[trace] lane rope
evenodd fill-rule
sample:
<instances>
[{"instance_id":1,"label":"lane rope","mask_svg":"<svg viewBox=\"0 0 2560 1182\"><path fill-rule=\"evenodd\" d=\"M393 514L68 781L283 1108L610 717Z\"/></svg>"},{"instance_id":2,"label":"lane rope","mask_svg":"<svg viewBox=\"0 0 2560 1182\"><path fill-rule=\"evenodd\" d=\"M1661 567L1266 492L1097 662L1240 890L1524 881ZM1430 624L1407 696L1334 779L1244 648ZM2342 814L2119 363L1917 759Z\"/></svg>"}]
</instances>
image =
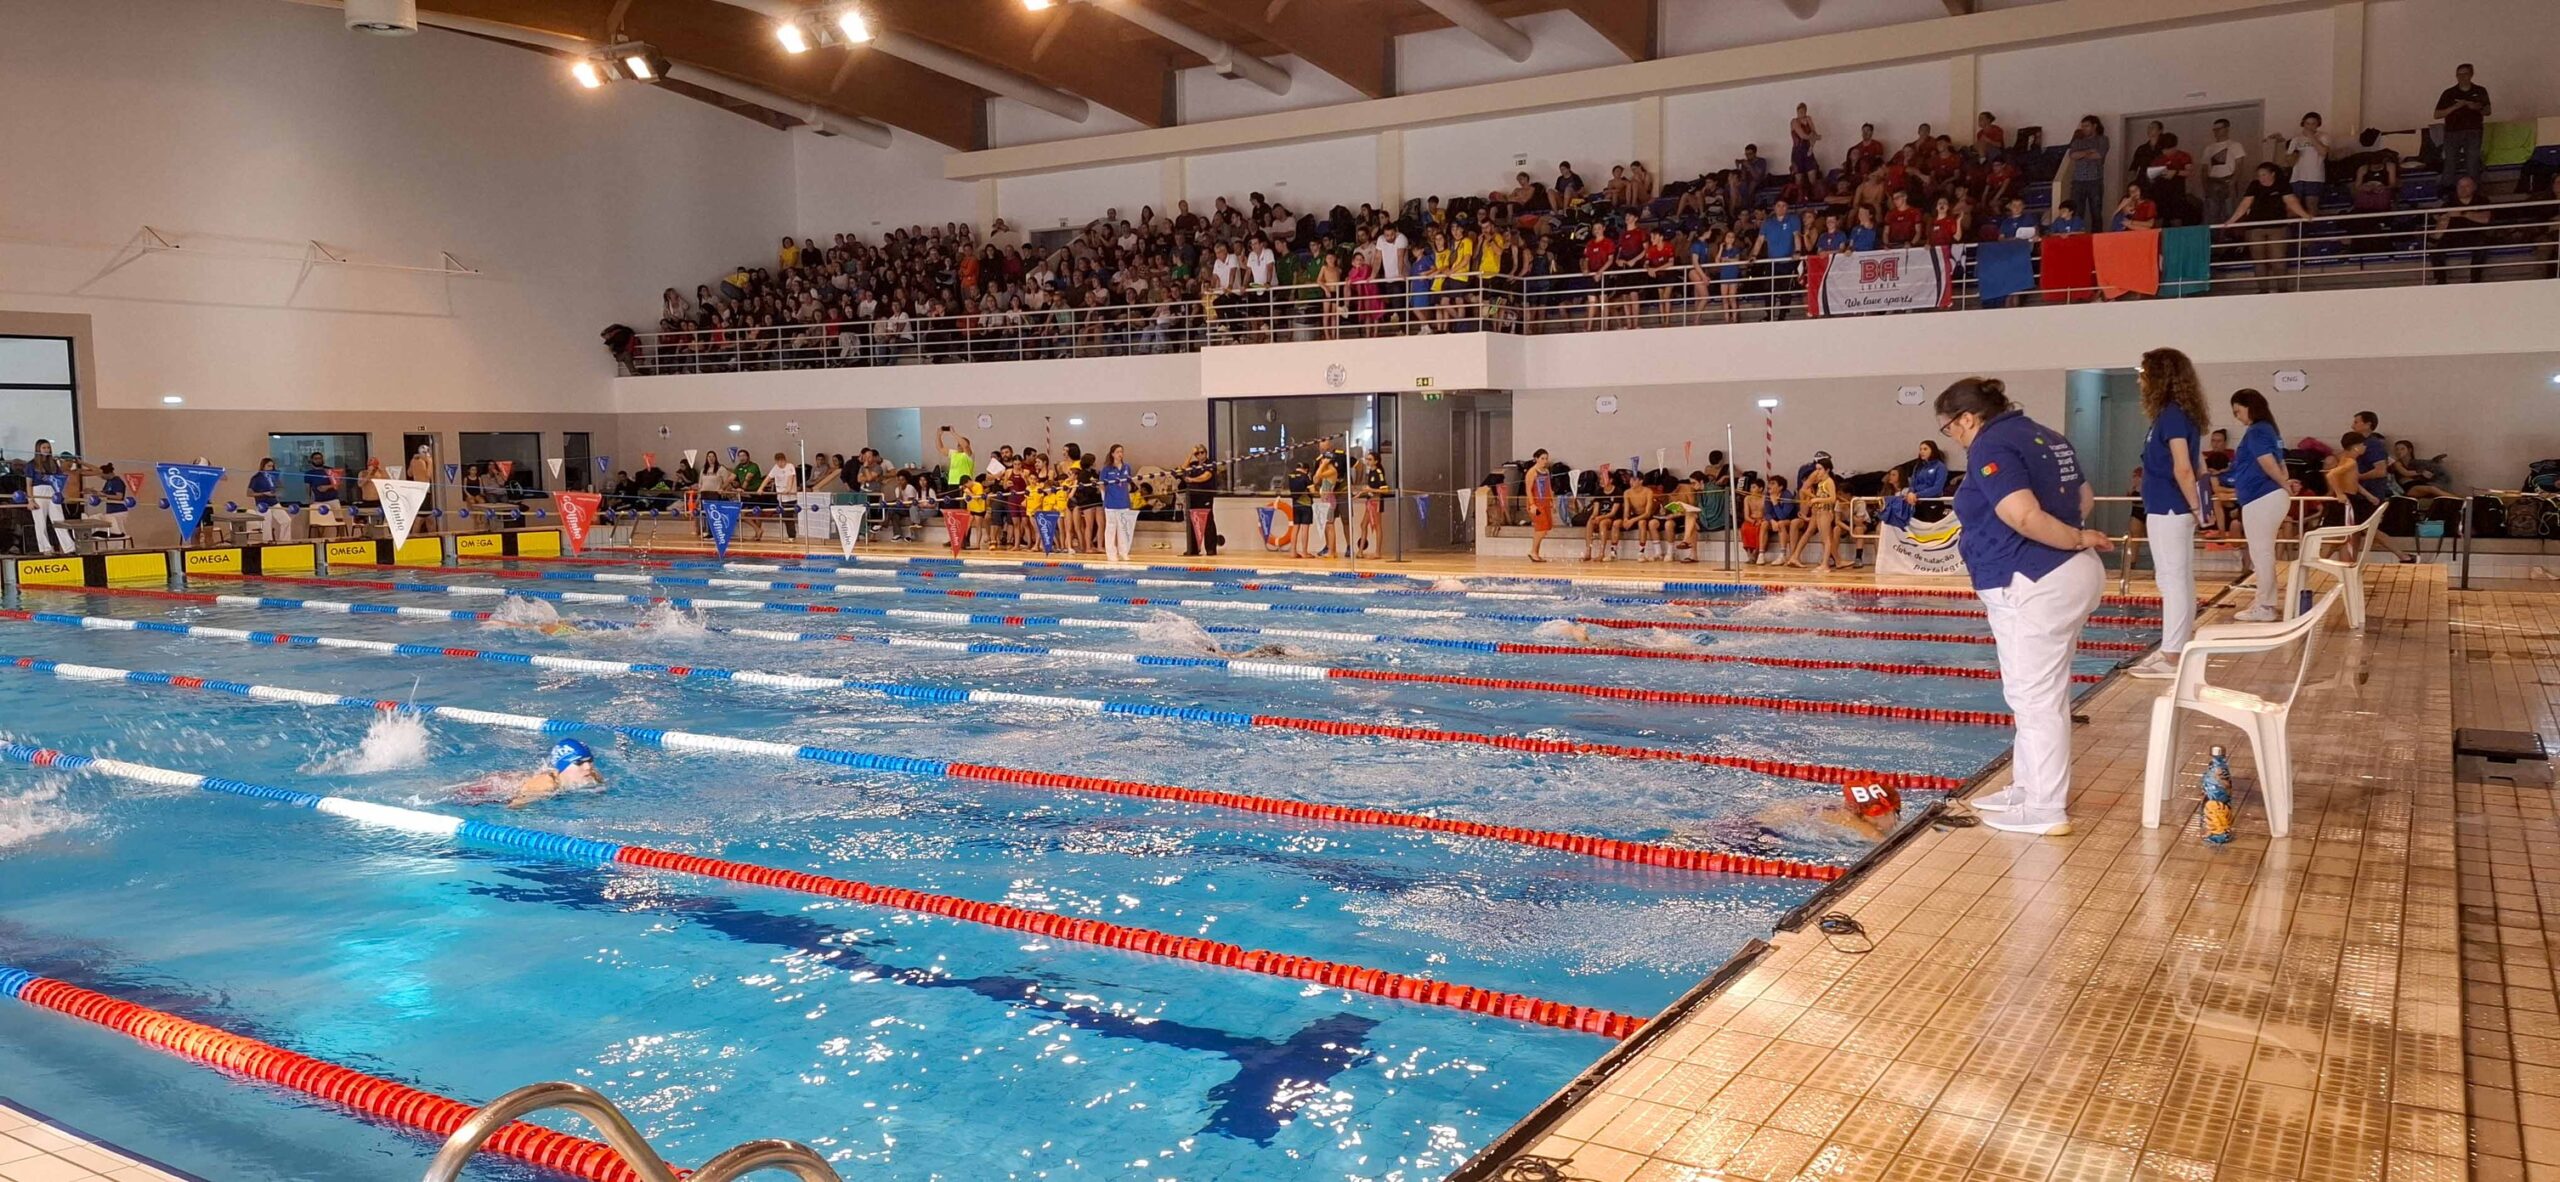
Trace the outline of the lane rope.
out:
<instances>
[{"instance_id":1,"label":"lane rope","mask_svg":"<svg viewBox=\"0 0 2560 1182\"><path fill-rule=\"evenodd\" d=\"M1622 630L1654 629L1759 635L1798 635L1840 639L1917 643L1996 644L1990 635L1954 632L1902 631L1710 621L1657 622L1653 620L1574 616L1565 618L1580 624ZM663 568L785 573L795 570L860 578L888 573L856 567L578 558L564 557L473 558L472 562L583 562ZM1221 586L1206 580L1156 580L963 572L957 577L1006 581L1050 581L1152 585ZM1471 598L1562 601L1568 596L1475 592L1389 591L1379 594L1456 595ZM2092 652L2144 653L2157 646L2148 642L2083 639L2081 649ZM1429 638L1341 633L1315 633L1322 638L1373 642L1432 643ZM2159 622L2141 617L2092 617L2093 626L2138 627ZM1615 597L1601 600L1614 605L1648 606L1678 602L1688 605L1727 602L1702 600L1662 601ZM1207 631L1281 635L1311 635L1238 625L1208 626ZM1986 619L1983 612L1911 610L1915 613L1942 618ZM1286 590L1331 593L1364 590L1356 587L1294 586ZM1651 655L1607 648L1601 652L1612 656ZM1077 621L1104 626L1126 625L1124 621ZM1857 612L1877 611L1862 606ZM496 573L480 568L476 573ZM2118 623L2097 624L2102 619Z\"/></svg>"},{"instance_id":2,"label":"lane rope","mask_svg":"<svg viewBox=\"0 0 2560 1182\"><path fill-rule=\"evenodd\" d=\"M262 800L330 815L359 825L529 853L592 868L618 864L676 872L958 920L1070 942L1296 980L1403 1001L1622 1039L1645 1021L1636 1015L1318 958L1281 953L1198 937L812 873L471 820L415 809L323 795L11 743L0 754L32 765Z\"/></svg>"},{"instance_id":3,"label":"lane rope","mask_svg":"<svg viewBox=\"0 0 2560 1182\"><path fill-rule=\"evenodd\" d=\"M796 691L849 690L901 701L1057 709L1236 729L1269 728L1345 737L1482 746L1533 754L1585 756L1716 766L1835 786L1883 784L1902 790L1952 791L1962 786L1963 778L1625 745L1310 718L1067 696L1022 693L691 665L613 661L455 646L421 645L354 638L236 629L209 625L0 609L0 619L98 631L146 632L201 640L348 650L411 658L470 660L557 670L582 676L655 675L687 681L722 681Z\"/></svg>"},{"instance_id":4,"label":"lane rope","mask_svg":"<svg viewBox=\"0 0 2560 1182\"><path fill-rule=\"evenodd\" d=\"M476 1106L10 966L0 965L0 995L120 1033L135 1041L236 1076L252 1079L335 1104L346 1109L443 1141L478 1111ZM519 1121L504 1126L482 1146L488 1151L594 1182L638 1182L639 1174L609 1145Z\"/></svg>"},{"instance_id":5,"label":"lane rope","mask_svg":"<svg viewBox=\"0 0 2560 1182\"><path fill-rule=\"evenodd\" d=\"M474 571L468 568L418 567L426 572L544 580L631 582L675 586L754 587L768 590L937 596L1006 601L1048 601L1127 606L1160 606L1327 614L1370 614L1410 618L1491 620L1514 624L1573 623L1574 617L1366 607L973 590L636 575L612 578L589 572ZM1882 662L1511 642L1442 641L1435 638L1381 637L1382 642L1460 648L1492 643L1492 652L1513 655L1609 657L1831 672L1860 672L1886 676L1951 678L1980 681L1999 681L2000 670L1990 667L1949 666L1915 662ZM209 577L228 579L260 578L289 583L346 586L453 595L504 596L522 589L309 576L251 576L224 574ZM807 611L836 606L733 600L691 600L691 604L735 610ZM2075 684L2097 684L2102 674L2072 674ZM589 603L572 595L567 601Z\"/></svg>"},{"instance_id":6,"label":"lane rope","mask_svg":"<svg viewBox=\"0 0 2560 1182\"><path fill-rule=\"evenodd\" d=\"M1448 674L1401 673L1386 677L1367 670L1242 658L1148 654L1005 642L941 640L892 634L832 633L707 626L712 634L780 642L869 644L934 651L969 658L1015 655L1055 656L1102 663L1219 672L1232 676L1301 681L1334 680L1391 681L1523 693L1548 693L1661 705L1686 705L1862 717L1901 721L2006 727L2012 716L2003 712L1759 695L1662 691L1543 680L1497 679ZM490 612L452 612L343 601L113 588L22 588L75 594L142 595L154 598L276 610L309 610L339 613L486 620ZM844 605L764 604L768 611L901 619L928 619L987 626L1062 625L1073 618L959 613ZM453 588L451 594L515 595L552 602L689 607L708 602L677 597L568 592L530 588ZM333 585L376 590L431 590L443 585L336 580ZM619 628L623 625L585 619L586 624Z\"/></svg>"},{"instance_id":7,"label":"lane rope","mask_svg":"<svg viewBox=\"0 0 2560 1182\"><path fill-rule=\"evenodd\" d=\"M0 656L0 666L75 681L108 681L230 694L255 700L366 711L411 713L474 726L558 735L586 731L614 734L638 745L820 763L862 770L1179 802L1326 823L1399 829L1497 841L1520 846L1673 869L1829 881L1845 873L1840 866L1433 816L1091 776L883 754L691 732L362 697L202 677L63 662L45 658Z\"/></svg>"}]
</instances>

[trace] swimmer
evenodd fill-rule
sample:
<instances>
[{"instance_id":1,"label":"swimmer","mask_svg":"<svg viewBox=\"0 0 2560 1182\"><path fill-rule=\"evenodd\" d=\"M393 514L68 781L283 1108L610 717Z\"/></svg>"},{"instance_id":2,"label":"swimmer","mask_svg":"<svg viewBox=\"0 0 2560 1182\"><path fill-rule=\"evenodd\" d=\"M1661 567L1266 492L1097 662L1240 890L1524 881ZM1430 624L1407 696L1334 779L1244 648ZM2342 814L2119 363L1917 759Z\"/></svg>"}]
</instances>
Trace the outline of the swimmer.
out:
<instances>
[{"instance_id":1,"label":"swimmer","mask_svg":"<svg viewBox=\"0 0 2560 1182\"><path fill-rule=\"evenodd\" d=\"M1783 836L1790 827L1800 831L1807 822L1846 830L1870 841L1881 841L1890 831L1901 810L1901 800L1897 791L1882 785L1843 785L1840 805L1780 804L1763 811L1754 818L1765 834Z\"/></svg>"},{"instance_id":2,"label":"swimmer","mask_svg":"<svg viewBox=\"0 0 2560 1182\"><path fill-rule=\"evenodd\" d=\"M508 808L521 808L571 788L582 787L601 787L604 782L596 770L592 751L582 742L572 739L561 739L550 751L550 768L532 774L519 781L507 803Z\"/></svg>"}]
</instances>

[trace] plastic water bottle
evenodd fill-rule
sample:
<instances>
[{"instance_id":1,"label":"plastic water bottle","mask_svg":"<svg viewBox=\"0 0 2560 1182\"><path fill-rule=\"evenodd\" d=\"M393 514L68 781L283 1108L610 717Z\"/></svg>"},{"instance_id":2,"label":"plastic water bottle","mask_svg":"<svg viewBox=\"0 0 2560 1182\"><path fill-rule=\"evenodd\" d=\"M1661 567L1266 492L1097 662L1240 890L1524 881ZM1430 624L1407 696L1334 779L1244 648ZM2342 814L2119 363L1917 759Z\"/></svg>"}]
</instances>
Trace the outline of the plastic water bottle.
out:
<instances>
[{"instance_id":1,"label":"plastic water bottle","mask_svg":"<svg viewBox=\"0 0 2560 1182\"><path fill-rule=\"evenodd\" d=\"M2206 842L2223 845L2232 840L2234 824L2233 802L2230 787L2230 769L2224 748L2215 745L2211 748L2209 764L2202 777L2203 817Z\"/></svg>"}]
</instances>

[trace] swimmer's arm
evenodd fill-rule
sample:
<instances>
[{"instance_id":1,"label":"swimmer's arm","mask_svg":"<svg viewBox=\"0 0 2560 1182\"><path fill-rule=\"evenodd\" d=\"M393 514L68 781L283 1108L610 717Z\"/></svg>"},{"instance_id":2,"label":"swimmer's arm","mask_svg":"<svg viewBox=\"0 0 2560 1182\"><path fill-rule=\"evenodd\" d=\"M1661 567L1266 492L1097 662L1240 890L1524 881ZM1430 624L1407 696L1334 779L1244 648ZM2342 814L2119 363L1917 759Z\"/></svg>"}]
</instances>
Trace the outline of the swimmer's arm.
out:
<instances>
[{"instance_id":1,"label":"swimmer's arm","mask_svg":"<svg viewBox=\"0 0 2560 1182\"><path fill-rule=\"evenodd\" d=\"M555 773L541 772L528 776L520 782L516 790L507 803L508 809L521 808L557 793L561 789L560 779Z\"/></svg>"}]
</instances>

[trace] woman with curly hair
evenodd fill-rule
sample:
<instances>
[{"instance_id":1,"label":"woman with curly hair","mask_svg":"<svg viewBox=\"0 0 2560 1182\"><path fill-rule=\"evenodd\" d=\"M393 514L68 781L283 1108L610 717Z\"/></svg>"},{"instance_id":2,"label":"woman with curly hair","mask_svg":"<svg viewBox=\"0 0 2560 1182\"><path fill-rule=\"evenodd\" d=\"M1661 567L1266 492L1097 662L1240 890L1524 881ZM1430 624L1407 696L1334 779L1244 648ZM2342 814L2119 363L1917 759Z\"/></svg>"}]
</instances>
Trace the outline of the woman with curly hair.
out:
<instances>
[{"instance_id":1,"label":"woman with curly hair","mask_svg":"<svg viewBox=\"0 0 2560 1182\"><path fill-rule=\"evenodd\" d=\"M2127 670L2134 677L2160 679L2174 678L2184 646L2193 633L2196 614L2194 539L2207 506L2200 480L2203 435L2209 416L2192 361L2179 349L2161 348L2144 353L2138 373L2142 408L2151 425L2142 452L2141 506L2164 614L2160 649Z\"/></svg>"}]
</instances>

